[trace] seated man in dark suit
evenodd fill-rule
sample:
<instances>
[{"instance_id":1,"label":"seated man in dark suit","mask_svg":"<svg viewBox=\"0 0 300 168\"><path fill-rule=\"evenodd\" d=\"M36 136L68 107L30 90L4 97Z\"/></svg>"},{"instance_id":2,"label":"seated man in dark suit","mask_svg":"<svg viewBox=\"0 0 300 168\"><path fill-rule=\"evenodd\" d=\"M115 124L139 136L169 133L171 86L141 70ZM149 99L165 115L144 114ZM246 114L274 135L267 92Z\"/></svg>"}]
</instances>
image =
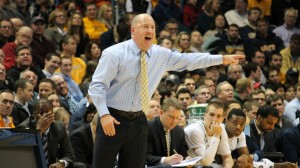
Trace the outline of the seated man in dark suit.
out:
<instances>
[{"instance_id":1,"label":"seated man in dark suit","mask_svg":"<svg viewBox=\"0 0 300 168\"><path fill-rule=\"evenodd\" d=\"M36 102L35 106L35 110L34 114L36 121L36 129L40 129L41 133L44 150L47 162L50 167L55 167L59 168L64 167L72 167L75 160L71 144L64 125L62 122L54 121L54 116L52 103L48 99L42 98ZM29 126L34 128L34 125Z\"/></svg>"},{"instance_id":2,"label":"seated man in dark suit","mask_svg":"<svg viewBox=\"0 0 300 168\"><path fill-rule=\"evenodd\" d=\"M253 141L257 144L263 152L276 152L275 145L275 140L276 140L278 136L276 132L274 130L275 124L278 122L279 118L279 114L276 108L272 106L268 105L267 105L260 107L257 112L257 118L250 123L250 136Z\"/></svg>"},{"instance_id":3,"label":"seated man in dark suit","mask_svg":"<svg viewBox=\"0 0 300 168\"><path fill-rule=\"evenodd\" d=\"M300 125L299 123L296 127L290 128L283 131L277 143L277 146L280 151L284 153L284 161L287 161L295 163L296 162L300 163Z\"/></svg>"},{"instance_id":4,"label":"seated man in dark suit","mask_svg":"<svg viewBox=\"0 0 300 168\"><path fill-rule=\"evenodd\" d=\"M180 163L187 155L187 147L185 142L184 129L177 125L181 114L181 104L175 99L166 99L163 103L161 112L160 116L155 118L148 123L148 129L147 152L147 166L166 165L170 165Z\"/></svg>"},{"instance_id":5,"label":"seated man in dark suit","mask_svg":"<svg viewBox=\"0 0 300 168\"><path fill-rule=\"evenodd\" d=\"M87 168L91 168L92 166L93 155L94 147L94 139L96 134L96 130L97 122L99 119L99 115L96 113L91 123L87 123L82 125L71 133L70 136L70 140L72 144L72 148L73 147L76 160L85 164Z\"/></svg>"}]
</instances>

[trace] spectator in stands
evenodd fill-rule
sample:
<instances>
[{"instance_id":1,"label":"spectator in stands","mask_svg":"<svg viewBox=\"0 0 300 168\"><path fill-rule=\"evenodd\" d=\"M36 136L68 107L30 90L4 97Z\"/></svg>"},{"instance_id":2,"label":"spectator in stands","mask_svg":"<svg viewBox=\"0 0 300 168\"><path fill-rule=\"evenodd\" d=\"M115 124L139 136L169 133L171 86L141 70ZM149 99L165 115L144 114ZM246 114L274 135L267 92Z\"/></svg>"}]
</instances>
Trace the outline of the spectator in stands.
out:
<instances>
[{"instance_id":1,"label":"spectator in stands","mask_svg":"<svg viewBox=\"0 0 300 168\"><path fill-rule=\"evenodd\" d=\"M223 36L221 37L222 41L222 51L228 54L232 54L236 51L234 50L244 50L244 47L242 41L239 37L239 26L235 24L231 24L230 26L229 24L227 36Z\"/></svg>"},{"instance_id":2,"label":"spectator in stands","mask_svg":"<svg viewBox=\"0 0 300 168\"><path fill-rule=\"evenodd\" d=\"M295 126L297 126L299 124L299 120L300 102L299 103L300 97L300 83L297 83L295 87L296 87L296 97L288 103L287 102L286 106L284 110L284 114L283 115L289 119L293 124Z\"/></svg>"},{"instance_id":3,"label":"spectator in stands","mask_svg":"<svg viewBox=\"0 0 300 168\"><path fill-rule=\"evenodd\" d=\"M92 60L87 63L86 73L83 79L81 84L79 85L81 90L83 94L83 95L87 95L88 88L90 83L92 80L92 75L93 75L98 64L98 62Z\"/></svg>"},{"instance_id":4,"label":"spectator in stands","mask_svg":"<svg viewBox=\"0 0 300 168\"><path fill-rule=\"evenodd\" d=\"M0 65L0 90L7 90L11 87L8 86L9 83L7 79L6 78L6 71L5 67L1 62Z\"/></svg>"},{"instance_id":5,"label":"spectator in stands","mask_svg":"<svg viewBox=\"0 0 300 168\"><path fill-rule=\"evenodd\" d=\"M170 32L170 36L173 41L175 41L177 37L179 30L179 24L177 20L173 18L169 19L166 23L164 27L164 29Z\"/></svg>"},{"instance_id":6,"label":"spectator in stands","mask_svg":"<svg viewBox=\"0 0 300 168\"><path fill-rule=\"evenodd\" d=\"M295 85L294 85L287 83L285 85L286 90L285 95L285 105L289 102L295 98L296 90Z\"/></svg>"},{"instance_id":7,"label":"spectator in stands","mask_svg":"<svg viewBox=\"0 0 300 168\"><path fill-rule=\"evenodd\" d=\"M220 38L227 35L227 25L224 15L220 14L216 14L216 16L214 16L213 20L213 24L208 31L206 31L203 37L204 42L203 46L204 45L206 41L212 37L216 36L216 37Z\"/></svg>"},{"instance_id":8,"label":"spectator in stands","mask_svg":"<svg viewBox=\"0 0 300 168\"><path fill-rule=\"evenodd\" d=\"M0 93L0 128L3 127L5 127L14 128L15 126L13 122L13 118L11 117L10 116L12 112L14 101L14 93L12 91L8 90L1 90Z\"/></svg>"},{"instance_id":9,"label":"spectator in stands","mask_svg":"<svg viewBox=\"0 0 300 168\"><path fill-rule=\"evenodd\" d=\"M162 106L162 110L159 117L155 117L155 119L148 122L148 127L147 150L147 166L168 165L178 164L188 156L186 146L184 132L183 128L177 125L181 114L181 106L177 99L165 99Z\"/></svg>"},{"instance_id":10,"label":"spectator in stands","mask_svg":"<svg viewBox=\"0 0 300 168\"><path fill-rule=\"evenodd\" d=\"M177 37L174 44L175 45L175 49L179 52L183 53L187 53L191 52L190 47L190 35L186 32L180 32Z\"/></svg>"},{"instance_id":11,"label":"spectator in stands","mask_svg":"<svg viewBox=\"0 0 300 168\"><path fill-rule=\"evenodd\" d=\"M32 2L29 8L30 8L30 17L32 18L36 16L40 16L44 18L45 20L45 24L48 25L48 21L50 13L54 10L55 10L55 6L52 4L50 0L37 0L34 2Z\"/></svg>"},{"instance_id":12,"label":"spectator in stands","mask_svg":"<svg viewBox=\"0 0 300 168\"><path fill-rule=\"evenodd\" d=\"M293 127L293 125L291 121L285 116L283 116L283 114L285 107L284 100L282 96L276 94L268 97L266 103L268 105L270 105L276 108L278 112L279 116L278 122L275 124L275 128L274 129L277 134L280 135L280 133L286 129Z\"/></svg>"},{"instance_id":13,"label":"spectator in stands","mask_svg":"<svg viewBox=\"0 0 300 168\"><path fill-rule=\"evenodd\" d=\"M159 45L166 48L171 49L172 49L173 43L172 39L168 37L162 37L158 39L158 45Z\"/></svg>"},{"instance_id":14,"label":"spectator in stands","mask_svg":"<svg viewBox=\"0 0 300 168\"><path fill-rule=\"evenodd\" d=\"M275 67L280 70L282 66L282 55L280 53L276 53L276 52L272 54L269 61L269 65L271 68L271 66ZM284 76L285 75L280 72L279 76L281 81L285 81Z\"/></svg>"},{"instance_id":15,"label":"spectator in stands","mask_svg":"<svg viewBox=\"0 0 300 168\"><path fill-rule=\"evenodd\" d=\"M300 29L296 28L295 25L296 22L298 17L298 10L293 8L290 8L286 10L284 16L284 24L280 26L275 28L273 31L277 36L281 38L284 43L285 47L288 47L290 40L291 36L294 34L300 34Z\"/></svg>"},{"instance_id":16,"label":"spectator in stands","mask_svg":"<svg viewBox=\"0 0 300 168\"><path fill-rule=\"evenodd\" d=\"M283 1L281 0L272 0L271 11L271 12L270 24L277 26L279 26L283 24L284 22L284 17L286 10L290 9L288 8L300 9L300 1L296 0ZM298 19L296 21L296 25L299 25L300 21L299 16Z\"/></svg>"},{"instance_id":17,"label":"spectator in stands","mask_svg":"<svg viewBox=\"0 0 300 168\"><path fill-rule=\"evenodd\" d=\"M86 17L83 18L84 25L84 29L85 31L88 35L91 40L99 40L100 36L102 33L107 31L108 30L106 27L104 23L102 23L96 19L97 15L96 6L96 4L92 2L90 2L85 4L85 13Z\"/></svg>"},{"instance_id":18,"label":"spectator in stands","mask_svg":"<svg viewBox=\"0 0 300 168\"><path fill-rule=\"evenodd\" d=\"M194 79L190 77L186 77L183 81L183 83L190 92L194 98L194 94L196 87L196 85Z\"/></svg>"},{"instance_id":19,"label":"spectator in stands","mask_svg":"<svg viewBox=\"0 0 300 168\"><path fill-rule=\"evenodd\" d=\"M102 46L97 42L93 41L90 41L85 48L85 60L86 58L85 62L87 63L91 60L98 62L101 55L101 51L102 52L100 47Z\"/></svg>"},{"instance_id":20,"label":"spectator in stands","mask_svg":"<svg viewBox=\"0 0 300 168\"><path fill-rule=\"evenodd\" d=\"M78 109L78 103L70 93L68 87L67 83L66 82L63 77L62 77L58 75L53 75L51 78L54 82L56 86L56 91L59 96L63 107L67 107L65 109L69 110L72 116L72 114L77 113Z\"/></svg>"},{"instance_id":21,"label":"spectator in stands","mask_svg":"<svg viewBox=\"0 0 300 168\"><path fill-rule=\"evenodd\" d=\"M104 23L106 27L108 30L113 29L114 25L114 13L113 8L111 4L102 4L99 8L97 16L97 20L98 20L103 23ZM139 5L140 7L140 4Z\"/></svg>"},{"instance_id":22,"label":"spectator in stands","mask_svg":"<svg viewBox=\"0 0 300 168\"><path fill-rule=\"evenodd\" d=\"M203 12L203 11L199 5L197 0L187 0L183 8L183 22L184 26L185 26L191 30L193 30L197 23L197 18L199 15L199 14Z\"/></svg>"},{"instance_id":23,"label":"spectator in stands","mask_svg":"<svg viewBox=\"0 0 300 168\"><path fill-rule=\"evenodd\" d=\"M37 99L38 97L38 93L36 91L38 90L37 85L38 78L36 74L33 71L29 70L25 70L21 72L19 78L20 79L27 79L33 83L34 87L33 95L31 99L30 101L29 99L29 103L33 104Z\"/></svg>"},{"instance_id":24,"label":"spectator in stands","mask_svg":"<svg viewBox=\"0 0 300 168\"><path fill-rule=\"evenodd\" d=\"M237 79L238 80L242 78L244 73L243 70L242 66L239 64L231 64L233 65L229 65L228 68L227 73L228 77L228 81L232 86L236 86Z\"/></svg>"},{"instance_id":25,"label":"spectator in stands","mask_svg":"<svg viewBox=\"0 0 300 168\"><path fill-rule=\"evenodd\" d=\"M33 105L27 102L31 99L33 95L33 91L34 87L33 83L26 79L20 79L15 82L14 87L15 97L12 114L11 115L13 118L14 125L16 126L20 124L33 114Z\"/></svg>"},{"instance_id":26,"label":"spectator in stands","mask_svg":"<svg viewBox=\"0 0 300 168\"><path fill-rule=\"evenodd\" d=\"M147 120L151 120L156 117L160 115L161 110L161 106L159 101L152 98L149 102L149 110L146 114Z\"/></svg>"},{"instance_id":27,"label":"spectator in stands","mask_svg":"<svg viewBox=\"0 0 300 168\"><path fill-rule=\"evenodd\" d=\"M211 96L212 98L216 96L216 85L213 80L212 78L204 77L202 78L201 78L198 84L198 86L205 85L208 87L211 94Z\"/></svg>"},{"instance_id":28,"label":"spectator in stands","mask_svg":"<svg viewBox=\"0 0 300 168\"><path fill-rule=\"evenodd\" d=\"M28 3L28 0L23 0L25 1L19 0L21 1L17 0L19 1L15 1L16 5L16 9L20 16L20 18L19 16L20 20L24 21L24 25L30 25L31 21L31 16L29 8L30 7L30 3Z\"/></svg>"},{"instance_id":29,"label":"spectator in stands","mask_svg":"<svg viewBox=\"0 0 300 168\"><path fill-rule=\"evenodd\" d=\"M158 29L158 30L162 30L165 25L169 22L168 20L172 18L176 21L175 22L179 21L180 23L181 19L181 12L180 8L176 5L174 0L159 0L158 4L157 5L154 9L152 13L153 18L156 22Z\"/></svg>"},{"instance_id":30,"label":"spectator in stands","mask_svg":"<svg viewBox=\"0 0 300 168\"><path fill-rule=\"evenodd\" d=\"M216 85L221 82L225 81L226 80L226 76L223 74L221 74L220 70L220 66L209 66L211 67L207 67L205 70L205 76L212 79L215 84Z\"/></svg>"},{"instance_id":31,"label":"spectator in stands","mask_svg":"<svg viewBox=\"0 0 300 168\"><path fill-rule=\"evenodd\" d=\"M214 18L219 11L220 5L218 0L206 0L203 7L204 8L204 12L199 15L197 19L197 29L201 34L205 34L210 28L211 27L211 23L213 23Z\"/></svg>"},{"instance_id":32,"label":"spectator in stands","mask_svg":"<svg viewBox=\"0 0 300 168\"><path fill-rule=\"evenodd\" d=\"M54 82L51 79L45 78L40 81L38 89L39 89L39 98L46 98L50 95L56 92L55 87L56 87Z\"/></svg>"},{"instance_id":33,"label":"spectator in stands","mask_svg":"<svg viewBox=\"0 0 300 168\"><path fill-rule=\"evenodd\" d=\"M45 37L54 44L55 48L55 52L59 53L60 49L60 41L62 40L63 36L67 33L64 28L65 28L67 22L65 12L61 9L56 9L50 13L49 18L49 24L47 29L43 32L44 36Z\"/></svg>"},{"instance_id":34,"label":"spectator in stands","mask_svg":"<svg viewBox=\"0 0 300 168\"><path fill-rule=\"evenodd\" d=\"M235 9L233 9L225 13L225 17L229 25L234 24L238 25L238 27L242 27L246 26L248 22L247 17L247 9L248 1L246 0L235 0Z\"/></svg>"},{"instance_id":35,"label":"spectator in stands","mask_svg":"<svg viewBox=\"0 0 300 168\"><path fill-rule=\"evenodd\" d=\"M261 14L262 17L267 17L268 19L271 15L271 5L272 1L270 0L263 1L259 0L248 0L248 9L250 9L254 7L258 7L260 9L262 13Z\"/></svg>"},{"instance_id":36,"label":"spectator in stands","mask_svg":"<svg viewBox=\"0 0 300 168\"><path fill-rule=\"evenodd\" d=\"M195 91L194 96L194 98L196 103L199 104L208 103L208 102L211 98L211 94L208 86L204 85L199 86Z\"/></svg>"},{"instance_id":37,"label":"spectator in stands","mask_svg":"<svg viewBox=\"0 0 300 168\"><path fill-rule=\"evenodd\" d=\"M85 32L83 23L83 19L81 13L77 12L76 12L72 14L67 24L67 34L75 39L77 43L76 53L75 55L76 57L80 57L85 51L85 47L88 43L90 41L89 38L88 34Z\"/></svg>"},{"instance_id":38,"label":"spectator in stands","mask_svg":"<svg viewBox=\"0 0 300 168\"><path fill-rule=\"evenodd\" d=\"M24 22L19 18L11 18L10 20L13 24L13 35L14 39L17 31L18 32L24 25Z\"/></svg>"},{"instance_id":39,"label":"spectator in stands","mask_svg":"<svg viewBox=\"0 0 300 168\"><path fill-rule=\"evenodd\" d=\"M3 64L4 64L4 61L5 55L2 49L0 49L0 63Z\"/></svg>"},{"instance_id":40,"label":"spectator in stands","mask_svg":"<svg viewBox=\"0 0 300 168\"><path fill-rule=\"evenodd\" d=\"M257 20L261 15L261 11L258 7L255 7L248 9L248 14L247 19L248 17L248 24L243 27L241 27L240 32L241 39L245 42L245 44L250 41L256 37ZM249 54L249 52L245 52L248 54Z\"/></svg>"},{"instance_id":41,"label":"spectator in stands","mask_svg":"<svg viewBox=\"0 0 300 168\"><path fill-rule=\"evenodd\" d=\"M257 83L258 83L257 85L261 85L261 78L262 72L260 66L257 64L252 62L250 63L249 63L244 67L245 77L250 78L248 79L252 80L253 84L255 85ZM254 89L258 88L260 86L253 86L255 87Z\"/></svg>"},{"instance_id":42,"label":"spectator in stands","mask_svg":"<svg viewBox=\"0 0 300 168\"><path fill-rule=\"evenodd\" d=\"M128 39L129 38L130 26L127 24L123 22L121 22L116 26L115 26L111 29L110 29L106 32L105 32L100 36L101 50L103 50L113 45L124 41Z\"/></svg>"},{"instance_id":43,"label":"spectator in stands","mask_svg":"<svg viewBox=\"0 0 300 168\"><path fill-rule=\"evenodd\" d=\"M62 107L60 99L58 95L58 94L55 93L56 91L53 93L48 95L47 98L52 104L53 106L53 108L58 107ZM69 109L65 109L68 110L69 112Z\"/></svg>"},{"instance_id":44,"label":"spectator in stands","mask_svg":"<svg viewBox=\"0 0 300 168\"><path fill-rule=\"evenodd\" d=\"M297 67L298 70L300 70L299 68L300 62L299 55L300 57L300 34L293 34L291 37L289 44L289 47L286 48L280 51L280 53L282 56L282 63L281 72L284 74L286 74L287 70L292 67Z\"/></svg>"},{"instance_id":45,"label":"spectator in stands","mask_svg":"<svg viewBox=\"0 0 300 168\"><path fill-rule=\"evenodd\" d=\"M64 123L65 128L68 129L70 118L70 116L69 112L62 107L55 107L57 108L53 108L54 115L54 119L55 121L59 121L63 123Z\"/></svg>"},{"instance_id":46,"label":"spectator in stands","mask_svg":"<svg viewBox=\"0 0 300 168\"><path fill-rule=\"evenodd\" d=\"M54 53L51 53L47 54L47 55L45 59L45 65L43 70L42 70L46 77L47 78L51 78L54 73L59 67L59 66L61 63L61 58L58 54Z\"/></svg>"},{"instance_id":47,"label":"spectator in stands","mask_svg":"<svg viewBox=\"0 0 300 168\"><path fill-rule=\"evenodd\" d=\"M72 68L73 70L72 59L68 57L62 57L61 60L61 64L60 69L61 73L57 73L62 76L66 82L67 83L70 95L78 102L80 102L83 97L83 95L79 87L72 78L71 74Z\"/></svg>"},{"instance_id":48,"label":"spectator in stands","mask_svg":"<svg viewBox=\"0 0 300 168\"><path fill-rule=\"evenodd\" d=\"M200 156L203 158L199 161L204 166L210 166L212 163L216 155L217 154L221 155L223 160L223 164L224 168L229 168L233 167L233 162L230 149L228 142L228 137L225 129L223 125L220 124L223 122L223 107L222 103L218 102L210 102L207 107L206 111L204 115L204 122L199 122L193 123L186 127L184 131L185 131L185 139L189 149L188 152L189 156L193 157L196 156Z\"/></svg>"},{"instance_id":49,"label":"spectator in stands","mask_svg":"<svg viewBox=\"0 0 300 168\"><path fill-rule=\"evenodd\" d=\"M266 96L264 91L260 89L255 89L257 90L254 90L250 96L250 100L254 100L259 102L260 106L264 106L266 103Z\"/></svg>"},{"instance_id":50,"label":"spectator in stands","mask_svg":"<svg viewBox=\"0 0 300 168\"><path fill-rule=\"evenodd\" d=\"M5 44L13 41L12 34L13 36L13 24L10 20L6 19L2 19L0 22L0 48L2 48Z\"/></svg>"},{"instance_id":51,"label":"spectator in stands","mask_svg":"<svg viewBox=\"0 0 300 168\"><path fill-rule=\"evenodd\" d=\"M4 18L10 19L11 18L15 17L19 17L18 11L17 13L14 9L11 9L10 4L11 6L11 2L8 0L2 0L0 3L0 9L1 17Z\"/></svg>"},{"instance_id":52,"label":"spectator in stands","mask_svg":"<svg viewBox=\"0 0 300 168\"><path fill-rule=\"evenodd\" d=\"M5 55L4 62L5 67L7 71L13 66L15 65L16 51L17 46L23 45L25 46L29 46L32 41L32 37L33 33L30 27L24 26L16 33L16 38L14 42L10 42L3 46L2 49Z\"/></svg>"},{"instance_id":53,"label":"spectator in stands","mask_svg":"<svg viewBox=\"0 0 300 168\"><path fill-rule=\"evenodd\" d=\"M137 1L127 0L125 5L126 13L144 13L151 14L152 10L152 2L148 1L143 1L141 0Z\"/></svg>"},{"instance_id":54,"label":"spectator in stands","mask_svg":"<svg viewBox=\"0 0 300 168\"><path fill-rule=\"evenodd\" d=\"M234 91L233 87L229 82L225 81L220 83L217 86L216 90L216 94L218 99L221 103L225 103L226 101L233 100L234 98Z\"/></svg>"},{"instance_id":55,"label":"spectator in stands","mask_svg":"<svg viewBox=\"0 0 300 168\"><path fill-rule=\"evenodd\" d=\"M253 91L254 89L253 90L253 85L252 81L248 78L242 78L238 79L235 86L236 86L235 88L234 99L242 106L246 100L247 100L249 96Z\"/></svg>"},{"instance_id":56,"label":"spectator in stands","mask_svg":"<svg viewBox=\"0 0 300 168\"><path fill-rule=\"evenodd\" d=\"M16 80L19 79L20 75L21 72L25 70L30 70L35 73L36 76L37 74L37 82L38 84L41 79L45 78L45 76L41 69L37 66L33 66L32 63L32 59L31 49L27 46L25 46L21 45L17 47L15 53L16 51L16 55L15 62L16 60L16 65L11 68L7 73L7 78L11 86L12 85L13 85Z\"/></svg>"},{"instance_id":57,"label":"spectator in stands","mask_svg":"<svg viewBox=\"0 0 300 168\"><path fill-rule=\"evenodd\" d=\"M280 52L284 47L283 41L277 36L272 32L269 32L269 24L266 18L259 18L257 21L257 33L255 39L252 40L250 45L246 45L255 49L259 49L264 52L264 53L266 57L266 63L268 63L271 55L274 52Z\"/></svg>"},{"instance_id":58,"label":"spectator in stands","mask_svg":"<svg viewBox=\"0 0 300 168\"><path fill-rule=\"evenodd\" d=\"M249 100L245 102L243 106L243 110L246 115L249 119L251 121L255 119L256 119L257 115L258 108L261 106L258 101L254 100Z\"/></svg>"},{"instance_id":59,"label":"spectator in stands","mask_svg":"<svg viewBox=\"0 0 300 168\"><path fill-rule=\"evenodd\" d=\"M189 106L193 104L192 95L188 89L184 88L180 89L176 94L176 97L179 102L180 102L182 111L183 111L187 119L188 117L189 119L190 112L188 106Z\"/></svg>"},{"instance_id":60,"label":"spectator in stands","mask_svg":"<svg viewBox=\"0 0 300 168\"><path fill-rule=\"evenodd\" d=\"M68 35L63 38L62 43L61 45L62 49L61 57L67 57L72 59L73 68L72 69L71 75L73 80L78 84L80 84L81 83L84 76L85 76L86 70L86 63L81 58L75 57L76 50L77 44L75 39L73 38L75 37L69 36Z\"/></svg>"},{"instance_id":61,"label":"spectator in stands","mask_svg":"<svg viewBox=\"0 0 300 168\"><path fill-rule=\"evenodd\" d=\"M33 35L33 39L30 45L30 46L32 49L32 54L33 54L35 59L33 61L34 65L37 66L38 66L43 69L45 65L45 59L47 54L50 53L55 52L55 47L53 43L55 41L51 41L46 38L43 33L44 33L46 25L45 22L44 18L41 17L41 16L37 16L33 18L32 17L31 29L32 27Z\"/></svg>"},{"instance_id":62,"label":"spectator in stands","mask_svg":"<svg viewBox=\"0 0 300 168\"><path fill-rule=\"evenodd\" d=\"M195 30L191 32L190 48L191 51L195 53L200 52L202 52L202 47L201 49L203 42L203 38L200 32L196 30Z\"/></svg>"}]
</instances>

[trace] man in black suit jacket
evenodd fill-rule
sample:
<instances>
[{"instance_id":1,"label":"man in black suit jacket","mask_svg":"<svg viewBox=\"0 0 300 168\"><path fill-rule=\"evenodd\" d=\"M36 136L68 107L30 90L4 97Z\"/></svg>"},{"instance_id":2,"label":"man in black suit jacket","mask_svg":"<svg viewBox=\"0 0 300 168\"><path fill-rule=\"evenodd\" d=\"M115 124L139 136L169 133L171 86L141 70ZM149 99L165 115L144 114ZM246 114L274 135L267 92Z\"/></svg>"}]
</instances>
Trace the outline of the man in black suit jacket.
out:
<instances>
[{"instance_id":1,"label":"man in black suit jacket","mask_svg":"<svg viewBox=\"0 0 300 168\"><path fill-rule=\"evenodd\" d=\"M71 143L74 150L74 154L76 159L76 161L81 162L85 164L87 168L91 168L92 167L92 163L94 150L94 141L93 137L95 137L96 131L97 122L99 119L99 117L97 113L96 113L92 122L90 123L85 124L76 129L71 133L70 138Z\"/></svg>"},{"instance_id":2,"label":"man in black suit jacket","mask_svg":"<svg viewBox=\"0 0 300 168\"><path fill-rule=\"evenodd\" d=\"M257 114L257 118L250 123L250 136L253 141L261 148L263 152L276 152L275 145L275 140L276 140L278 136L274 130L275 125L277 122L279 118L279 114L275 107L268 105L266 105L259 108ZM261 135L263 135L263 139L264 141L261 140Z\"/></svg>"},{"instance_id":3,"label":"man in black suit jacket","mask_svg":"<svg viewBox=\"0 0 300 168\"><path fill-rule=\"evenodd\" d=\"M182 128L177 125L181 114L181 104L175 99L166 99L162 106L162 110L160 116L155 118L148 123L148 129L147 152L147 165L150 166L162 165L165 164L170 165L180 163L187 155L187 147L185 141L185 137L183 128ZM166 139L166 131L169 130L169 135L168 133L170 145L169 152L169 157L168 152Z\"/></svg>"},{"instance_id":4,"label":"man in black suit jacket","mask_svg":"<svg viewBox=\"0 0 300 168\"><path fill-rule=\"evenodd\" d=\"M36 129L39 129L41 131L41 135L45 134L47 135L48 149L48 163L49 167L63 168L64 167L72 167L75 160L75 159L70 141L67 132L63 123L54 121L54 116L52 103L48 100L44 98L42 98L36 102L34 115L36 120Z\"/></svg>"}]
</instances>

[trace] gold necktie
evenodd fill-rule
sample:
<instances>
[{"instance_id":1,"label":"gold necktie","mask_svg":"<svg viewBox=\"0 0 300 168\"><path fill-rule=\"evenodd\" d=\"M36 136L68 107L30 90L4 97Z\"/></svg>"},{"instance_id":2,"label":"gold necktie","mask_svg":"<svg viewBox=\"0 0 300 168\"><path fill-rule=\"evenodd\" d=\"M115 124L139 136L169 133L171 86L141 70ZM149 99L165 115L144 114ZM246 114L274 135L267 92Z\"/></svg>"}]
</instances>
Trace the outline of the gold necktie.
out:
<instances>
[{"instance_id":1,"label":"gold necktie","mask_svg":"<svg viewBox=\"0 0 300 168\"><path fill-rule=\"evenodd\" d=\"M170 155L170 143L169 132L167 129L165 132L166 143L167 149L167 157L171 156Z\"/></svg>"},{"instance_id":2,"label":"gold necktie","mask_svg":"<svg viewBox=\"0 0 300 168\"><path fill-rule=\"evenodd\" d=\"M142 49L141 56L141 87L141 100L142 110L143 112L147 112L149 111L149 107L148 102L149 104L148 89L148 77L147 68L146 55L146 51L143 51Z\"/></svg>"}]
</instances>

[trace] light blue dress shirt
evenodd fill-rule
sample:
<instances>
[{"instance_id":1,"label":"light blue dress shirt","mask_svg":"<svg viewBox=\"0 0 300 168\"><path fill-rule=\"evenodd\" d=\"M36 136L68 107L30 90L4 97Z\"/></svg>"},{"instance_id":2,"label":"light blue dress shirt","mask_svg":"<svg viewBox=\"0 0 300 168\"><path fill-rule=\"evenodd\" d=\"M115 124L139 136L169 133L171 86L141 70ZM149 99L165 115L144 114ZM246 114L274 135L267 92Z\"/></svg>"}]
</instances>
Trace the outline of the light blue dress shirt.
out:
<instances>
[{"instance_id":1,"label":"light blue dress shirt","mask_svg":"<svg viewBox=\"0 0 300 168\"><path fill-rule=\"evenodd\" d=\"M110 114L107 107L111 107L122 111L135 112L141 110L140 87L140 60L141 50L132 39L127 41L117 44L104 50L94 74L89 89L89 94L99 113L100 117L106 114ZM221 55L211 55L208 53L185 53L173 52L169 49L156 45L152 45L152 47L147 50L147 64L149 84L149 99L157 87L163 75L167 71L174 71L193 70L223 63L223 59Z\"/></svg>"}]
</instances>

